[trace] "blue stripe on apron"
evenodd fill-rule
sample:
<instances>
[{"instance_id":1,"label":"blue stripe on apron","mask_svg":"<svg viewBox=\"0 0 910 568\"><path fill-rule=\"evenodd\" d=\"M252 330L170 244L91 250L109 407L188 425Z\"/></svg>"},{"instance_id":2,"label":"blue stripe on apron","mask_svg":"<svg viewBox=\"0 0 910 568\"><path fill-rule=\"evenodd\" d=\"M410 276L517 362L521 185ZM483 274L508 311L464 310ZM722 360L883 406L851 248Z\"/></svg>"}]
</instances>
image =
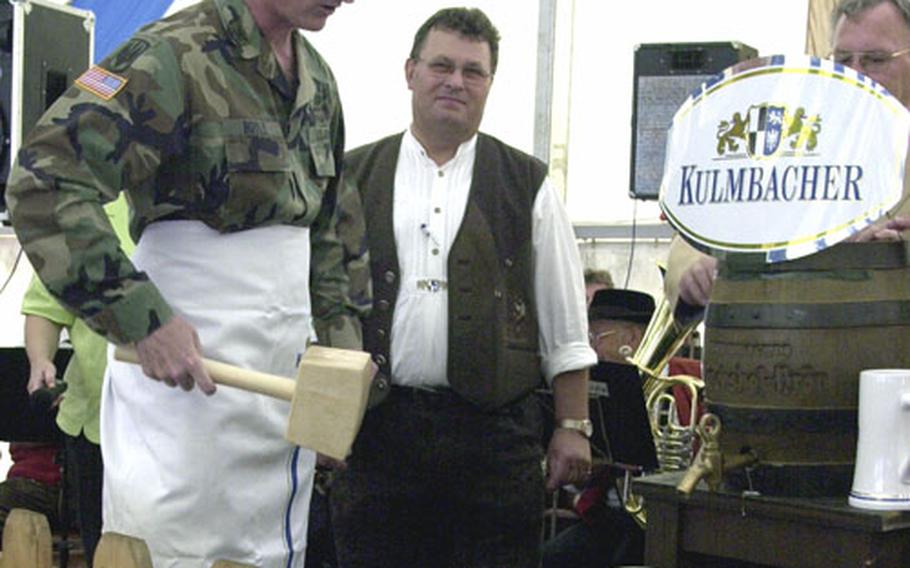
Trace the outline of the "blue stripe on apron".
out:
<instances>
[{"instance_id":1,"label":"blue stripe on apron","mask_svg":"<svg viewBox=\"0 0 910 568\"><path fill-rule=\"evenodd\" d=\"M297 447L293 450L290 464L291 472L291 490L285 515L285 538L289 553L288 561L285 567L292 568L294 557L294 551L292 534L290 525L291 523L291 516L294 499L298 489L298 484L297 465L300 448Z\"/></svg>"}]
</instances>

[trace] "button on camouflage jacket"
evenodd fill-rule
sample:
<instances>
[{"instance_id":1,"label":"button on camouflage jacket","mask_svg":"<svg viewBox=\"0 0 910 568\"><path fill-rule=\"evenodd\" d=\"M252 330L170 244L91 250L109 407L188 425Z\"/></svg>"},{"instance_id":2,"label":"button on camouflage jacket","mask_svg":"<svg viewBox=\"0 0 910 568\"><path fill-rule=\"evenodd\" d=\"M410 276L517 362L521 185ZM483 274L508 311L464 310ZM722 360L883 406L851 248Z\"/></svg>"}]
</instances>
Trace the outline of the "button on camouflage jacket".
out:
<instances>
[{"instance_id":1,"label":"button on camouflage jacket","mask_svg":"<svg viewBox=\"0 0 910 568\"><path fill-rule=\"evenodd\" d=\"M196 219L219 231L228 233L271 224L311 226L312 258L311 292L317 332L324 343L359 348L359 329L351 316L370 301L361 294L356 307L349 299L343 248L335 227L343 216L337 194L344 139L342 113L334 79L326 63L300 33L294 37L299 85L290 85L242 0L205 0L200 4L144 28L100 64L82 75L39 121L20 150L6 190L11 219L22 246L47 288L98 332L116 342L133 342L146 336L173 316L167 303L144 273L137 271L119 247L102 207L124 190L132 209L129 232L138 243L144 228L157 220Z\"/></svg>"}]
</instances>

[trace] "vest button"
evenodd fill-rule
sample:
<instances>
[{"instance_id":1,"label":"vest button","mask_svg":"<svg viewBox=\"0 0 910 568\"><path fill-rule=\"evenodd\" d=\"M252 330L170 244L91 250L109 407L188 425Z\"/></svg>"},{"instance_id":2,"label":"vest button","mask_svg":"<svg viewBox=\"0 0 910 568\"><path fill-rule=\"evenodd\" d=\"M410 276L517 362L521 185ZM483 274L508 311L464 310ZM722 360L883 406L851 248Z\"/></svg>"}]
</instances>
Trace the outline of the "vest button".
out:
<instances>
[{"instance_id":1,"label":"vest button","mask_svg":"<svg viewBox=\"0 0 910 568\"><path fill-rule=\"evenodd\" d=\"M385 271L384 278L386 282L386 283L390 284L394 283L396 276L395 272L390 270L386 272Z\"/></svg>"},{"instance_id":2,"label":"vest button","mask_svg":"<svg viewBox=\"0 0 910 568\"><path fill-rule=\"evenodd\" d=\"M382 299L377 302L377 307L381 310L385 311L389 310L390 304L388 300Z\"/></svg>"},{"instance_id":3,"label":"vest button","mask_svg":"<svg viewBox=\"0 0 910 568\"><path fill-rule=\"evenodd\" d=\"M511 258L506 258L504 262L504 263L506 267L510 268L513 266L514 262Z\"/></svg>"},{"instance_id":4,"label":"vest button","mask_svg":"<svg viewBox=\"0 0 910 568\"><path fill-rule=\"evenodd\" d=\"M503 296L502 292L500 290L496 289L495 291L494 289L494 297L497 299L501 299Z\"/></svg>"},{"instance_id":5,"label":"vest button","mask_svg":"<svg viewBox=\"0 0 910 568\"><path fill-rule=\"evenodd\" d=\"M389 385L388 379L384 376L378 376L375 382L375 386L378 390L383 391L387 389Z\"/></svg>"},{"instance_id":6,"label":"vest button","mask_svg":"<svg viewBox=\"0 0 910 568\"><path fill-rule=\"evenodd\" d=\"M377 365L381 366L385 365L387 361L386 357L382 354L377 354L374 356L374 360Z\"/></svg>"},{"instance_id":7,"label":"vest button","mask_svg":"<svg viewBox=\"0 0 910 568\"><path fill-rule=\"evenodd\" d=\"M385 329L381 328L380 328L376 330L376 335L380 338L385 338L386 334L386 333Z\"/></svg>"}]
</instances>

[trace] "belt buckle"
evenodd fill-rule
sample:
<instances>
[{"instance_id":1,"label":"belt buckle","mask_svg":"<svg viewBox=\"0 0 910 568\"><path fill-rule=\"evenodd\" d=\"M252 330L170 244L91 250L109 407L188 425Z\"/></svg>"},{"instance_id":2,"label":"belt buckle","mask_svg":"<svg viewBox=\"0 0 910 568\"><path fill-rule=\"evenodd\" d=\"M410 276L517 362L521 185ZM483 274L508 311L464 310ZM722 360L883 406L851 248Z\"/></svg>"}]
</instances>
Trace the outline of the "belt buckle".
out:
<instances>
[{"instance_id":1,"label":"belt buckle","mask_svg":"<svg viewBox=\"0 0 910 568\"><path fill-rule=\"evenodd\" d=\"M417 281L417 288L428 291L434 293L442 291L447 289L447 283L445 280L437 279L422 279Z\"/></svg>"}]
</instances>

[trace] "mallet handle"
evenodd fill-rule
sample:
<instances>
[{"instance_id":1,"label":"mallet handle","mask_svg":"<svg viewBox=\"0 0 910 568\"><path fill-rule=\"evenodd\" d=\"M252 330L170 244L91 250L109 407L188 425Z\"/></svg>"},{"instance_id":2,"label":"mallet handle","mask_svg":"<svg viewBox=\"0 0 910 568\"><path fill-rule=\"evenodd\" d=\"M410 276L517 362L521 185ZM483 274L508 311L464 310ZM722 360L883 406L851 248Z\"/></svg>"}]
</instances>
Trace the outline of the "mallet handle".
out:
<instances>
[{"instance_id":1,"label":"mallet handle","mask_svg":"<svg viewBox=\"0 0 910 568\"><path fill-rule=\"evenodd\" d=\"M295 380L271 374L245 369L209 359L203 358L203 365L215 383L241 389L288 401L292 400L295 389ZM139 364L138 355L134 348L122 346L116 346L114 355L115 359L129 363Z\"/></svg>"}]
</instances>

